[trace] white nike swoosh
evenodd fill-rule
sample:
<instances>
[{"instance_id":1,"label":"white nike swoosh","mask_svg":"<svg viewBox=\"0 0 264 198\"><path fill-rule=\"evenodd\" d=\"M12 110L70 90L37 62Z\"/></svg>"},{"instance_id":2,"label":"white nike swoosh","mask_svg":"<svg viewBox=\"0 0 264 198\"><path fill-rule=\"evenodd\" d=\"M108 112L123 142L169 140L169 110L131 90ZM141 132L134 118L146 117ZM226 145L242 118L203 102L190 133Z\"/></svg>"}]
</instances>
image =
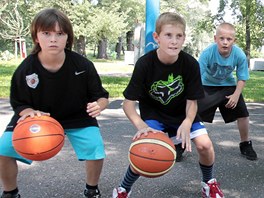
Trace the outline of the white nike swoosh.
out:
<instances>
[{"instance_id":1,"label":"white nike swoosh","mask_svg":"<svg viewBox=\"0 0 264 198\"><path fill-rule=\"evenodd\" d=\"M85 70L83 71L79 71L81 72L76 71L75 74L75 75L79 75L85 72Z\"/></svg>"}]
</instances>

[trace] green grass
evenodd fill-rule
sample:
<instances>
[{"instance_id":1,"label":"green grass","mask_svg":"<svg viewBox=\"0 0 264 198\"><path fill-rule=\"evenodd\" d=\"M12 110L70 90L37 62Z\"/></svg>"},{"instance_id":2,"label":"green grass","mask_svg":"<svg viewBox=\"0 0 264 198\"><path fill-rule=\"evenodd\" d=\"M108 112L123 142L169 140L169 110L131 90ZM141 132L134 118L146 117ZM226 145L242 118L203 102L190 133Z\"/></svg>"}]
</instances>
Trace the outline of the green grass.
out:
<instances>
[{"instance_id":1,"label":"green grass","mask_svg":"<svg viewBox=\"0 0 264 198\"><path fill-rule=\"evenodd\" d=\"M119 77L105 76L101 76L101 78L103 85L104 88L109 91L110 98L123 98L123 94L122 93L123 91L126 87L130 78L128 77Z\"/></svg>"},{"instance_id":2,"label":"green grass","mask_svg":"<svg viewBox=\"0 0 264 198\"><path fill-rule=\"evenodd\" d=\"M248 102L264 102L264 71L251 71L250 74L250 78L246 83L246 85L243 91L243 95L247 103Z\"/></svg>"},{"instance_id":3,"label":"green grass","mask_svg":"<svg viewBox=\"0 0 264 198\"><path fill-rule=\"evenodd\" d=\"M250 80L248 80L246 86L243 91L244 99L245 97L246 102L264 102L264 71L250 71ZM111 98L124 98L122 93L129 81L130 77L125 77L111 76L101 75L101 79L104 87L109 93ZM10 89L10 83L11 77L13 73L20 61L19 59L18 61L6 62L0 62L0 98L9 98ZM132 72L133 66L122 65L122 62L95 62L94 60L95 65L100 72L105 72L112 71L114 67L117 72L123 72L125 73ZM110 64L112 64L111 66L110 68Z\"/></svg>"},{"instance_id":4,"label":"green grass","mask_svg":"<svg viewBox=\"0 0 264 198\"><path fill-rule=\"evenodd\" d=\"M18 65L14 62L0 62L0 98L7 98L9 97L10 89L10 83L12 75L15 70L17 66Z\"/></svg>"}]
</instances>

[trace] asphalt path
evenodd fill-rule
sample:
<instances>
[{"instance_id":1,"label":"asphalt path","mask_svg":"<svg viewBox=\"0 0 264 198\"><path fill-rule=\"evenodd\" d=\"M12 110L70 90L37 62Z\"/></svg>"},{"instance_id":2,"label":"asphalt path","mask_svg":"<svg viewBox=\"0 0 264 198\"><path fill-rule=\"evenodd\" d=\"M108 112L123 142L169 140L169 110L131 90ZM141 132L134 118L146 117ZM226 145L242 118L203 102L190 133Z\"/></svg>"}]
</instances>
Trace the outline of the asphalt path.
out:
<instances>
[{"instance_id":1,"label":"asphalt path","mask_svg":"<svg viewBox=\"0 0 264 198\"><path fill-rule=\"evenodd\" d=\"M264 148L264 103L248 103L248 107L250 114L250 136L253 142L253 146L257 153L259 158L257 161L250 161L241 156L238 145L240 140L238 131L235 123L225 124L224 123L218 111L216 114L215 119L213 124L206 124L209 134L214 144L216 156L215 169L215 176L220 184L226 198L259 198L264 197L264 158L263 154ZM73 150L66 137L65 145L62 150L56 156L49 160L41 162L35 162L31 165L26 165L19 162L19 171L18 182L20 193L23 198L74 198L83 197L83 192L85 185L85 175L84 162L77 161ZM128 166L128 150L135 130L124 114L122 108L122 99L111 100L109 107L102 114L99 118L99 122L104 140L107 156L105 160L104 166L99 185L103 198L111 198L112 191L120 182ZM131 197L136 198L197 198L201 197L201 174L198 163L198 156L193 144L193 152L189 153L185 153L183 161L176 163L172 170L165 175L161 177L151 179L142 177L137 181L133 187ZM0 131L3 131L12 114L8 101L5 99L0 99Z\"/></svg>"}]
</instances>

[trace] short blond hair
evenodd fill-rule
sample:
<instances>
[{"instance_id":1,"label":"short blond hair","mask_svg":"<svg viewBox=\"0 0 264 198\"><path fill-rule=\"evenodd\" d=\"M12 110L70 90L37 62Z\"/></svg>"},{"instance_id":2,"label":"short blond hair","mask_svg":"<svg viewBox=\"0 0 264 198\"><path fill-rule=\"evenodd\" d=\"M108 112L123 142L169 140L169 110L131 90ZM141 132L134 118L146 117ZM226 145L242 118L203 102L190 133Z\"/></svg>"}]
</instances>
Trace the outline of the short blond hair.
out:
<instances>
[{"instance_id":1,"label":"short blond hair","mask_svg":"<svg viewBox=\"0 0 264 198\"><path fill-rule=\"evenodd\" d=\"M224 22L225 23L221 23L216 29L216 34L215 32L216 36L222 29L227 29L231 31L233 31L235 37L236 31L234 25L230 23Z\"/></svg>"},{"instance_id":2,"label":"short blond hair","mask_svg":"<svg viewBox=\"0 0 264 198\"><path fill-rule=\"evenodd\" d=\"M185 34L186 24L186 22L183 17L182 18L179 14L171 12L163 12L158 18L156 22L156 28L155 30L157 34L160 34L162 27L163 26L168 24L175 25L182 25L184 34Z\"/></svg>"}]
</instances>

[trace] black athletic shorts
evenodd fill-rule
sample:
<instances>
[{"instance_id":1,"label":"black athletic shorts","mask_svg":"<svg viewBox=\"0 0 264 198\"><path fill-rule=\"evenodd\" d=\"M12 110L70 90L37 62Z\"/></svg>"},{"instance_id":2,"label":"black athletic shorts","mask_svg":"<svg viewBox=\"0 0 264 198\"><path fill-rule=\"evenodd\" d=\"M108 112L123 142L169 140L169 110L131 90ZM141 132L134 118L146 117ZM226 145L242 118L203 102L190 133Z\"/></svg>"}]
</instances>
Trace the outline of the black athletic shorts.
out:
<instances>
[{"instance_id":1,"label":"black athletic shorts","mask_svg":"<svg viewBox=\"0 0 264 198\"><path fill-rule=\"evenodd\" d=\"M202 99L198 100L198 113L203 121L212 123L213 121L216 110L218 108L226 124L227 123L232 122L238 119L239 118L248 117L249 115L244 99L241 93L237 105L234 109L224 107L228 101L229 100L225 97L233 94L236 88L236 86L204 86L205 97Z\"/></svg>"}]
</instances>

